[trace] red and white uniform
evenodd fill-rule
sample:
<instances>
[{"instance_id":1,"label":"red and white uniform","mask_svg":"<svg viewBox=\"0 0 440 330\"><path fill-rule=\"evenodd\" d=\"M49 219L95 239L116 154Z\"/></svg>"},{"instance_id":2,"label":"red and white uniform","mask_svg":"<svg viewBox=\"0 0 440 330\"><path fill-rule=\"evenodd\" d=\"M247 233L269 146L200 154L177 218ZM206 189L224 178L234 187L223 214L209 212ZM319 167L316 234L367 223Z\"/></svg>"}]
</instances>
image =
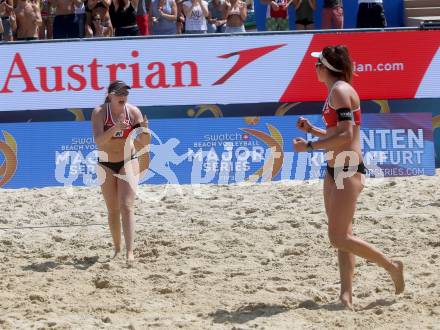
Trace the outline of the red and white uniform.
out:
<instances>
[{"instance_id":1,"label":"red and white uniform","mask_svg":"<svg viewBox=\"0 0 440 330\"><path fill-rule=\"evenodd\" d=\"M134 128L127 108L125 104L124 108L125 116L124 122L130 125L130 128L122 130L119 130L115 132L112 138L127 138L130 133ZM110 103L106 103L106 118L104 124L104 131L106 131L112 127L115 126L115 123L112 116L110 105Z\"/></svg>"},{"instance_id":2,"label":"red and white uniform","mask_svg":"<svg viewBox=\"0 0 440 330\"><path fill-rule=\"evenodd\" d=\"M326 128L335 127L337 126L338 120L338 115L335 108L330 104L330 97L332 93L332 91L334 87L332 87L327 98L323 107L322 114L322 118ZM361 125L361 110L360 105L357 109L351 110L353 118L353 123L356 125Z\"/></svg>"}]
</instances>

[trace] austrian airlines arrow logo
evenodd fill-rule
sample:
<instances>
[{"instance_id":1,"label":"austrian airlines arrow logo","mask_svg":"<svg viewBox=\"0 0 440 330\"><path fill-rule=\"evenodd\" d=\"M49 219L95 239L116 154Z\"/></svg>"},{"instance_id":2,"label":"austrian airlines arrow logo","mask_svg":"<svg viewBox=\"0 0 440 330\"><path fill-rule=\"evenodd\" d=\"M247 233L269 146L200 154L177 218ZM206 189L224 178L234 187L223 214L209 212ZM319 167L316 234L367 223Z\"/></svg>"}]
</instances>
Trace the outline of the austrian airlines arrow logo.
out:
<instances>
[{"instance_id":1,"label":"austrian airlines arrow logo","mask_svg":"<svg viewBox=\"0 0 440 330\"><path fill-rule=\"evenodd\" d=\"M238 59L234 66L223 76L212 85L220 85L224 83L235 74L243 68L249 64L271 52L282 47L288 44L281 44L279 45L268 46L256 48L254 48L217 56L220 58L224 58L225 59L229 58L233 56L238 56Z\"/></svg>"}]
</instances>

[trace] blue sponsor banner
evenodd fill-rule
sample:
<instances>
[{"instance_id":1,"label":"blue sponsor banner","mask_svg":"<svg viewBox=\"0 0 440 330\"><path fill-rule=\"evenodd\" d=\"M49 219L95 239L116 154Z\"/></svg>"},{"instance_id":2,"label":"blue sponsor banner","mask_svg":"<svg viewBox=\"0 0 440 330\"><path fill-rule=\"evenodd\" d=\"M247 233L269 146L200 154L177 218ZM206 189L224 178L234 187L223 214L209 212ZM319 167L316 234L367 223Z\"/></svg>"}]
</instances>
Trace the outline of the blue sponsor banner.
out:
<instances>
[{"instance_id":1,"label":"blue sponsor banner","mask_svg":"<svg viewBox=\"0 0 440 330\"><path fill-rule=\"evenodd\" d=\"M267 116L308 115L321 113L322 106L322 102L297 102L295 103L269 103L247 104L207 105L170 106L150 107L141 107L141 111L150 119L193 118L230 117L257 116ZM410 113L431 112L434 134L434 141L436 153L436 167L440 169L440 99L408 99L406 100L384 100L362 101L361 106L363 113ZM92 109L59 109L55 110L15 111L16 112L4 111L0 111L0 123L23 122L56 121L77 121L90 120Z\"/></svg>"},{"instance_id":2,"label":"blue sponsor banner","mask_svg":"<svg viewBox=\"0 0 440 330\"><path fill-rule=\"evenodd\" d=\"M312 138L294 128L299 116L274 117L244 117L150 120L150 128L153 133L150 154L150 167L140 182L150 184L202 184L206 183L221 184L232 184L242 182L262 182L295 179L299 180L321 178L324 174L325 152L299 153L293 152L292 141L295 137ZM96 164L97 151L92 136L91 122L60 122L0 124L0 187L11 188L81 185L97 185ZM432 118L430 113L409 113L405 114L364 114L361 132L361 141L365 162L371 176L386 176L435 175ZM316 125L323 127L320 115L309 115L309 119Z\"/></svg>"}]
</instances>

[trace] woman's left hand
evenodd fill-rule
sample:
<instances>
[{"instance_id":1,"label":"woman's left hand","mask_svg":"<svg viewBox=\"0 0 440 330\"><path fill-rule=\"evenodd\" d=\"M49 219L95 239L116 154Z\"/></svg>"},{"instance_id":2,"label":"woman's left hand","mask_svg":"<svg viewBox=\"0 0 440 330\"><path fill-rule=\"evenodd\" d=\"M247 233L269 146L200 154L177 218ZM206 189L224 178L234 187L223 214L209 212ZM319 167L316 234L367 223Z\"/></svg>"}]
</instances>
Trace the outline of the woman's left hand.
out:
<instances>
[{"instance_id":1,"label":"woman's left hand","mask_svg":"<svg viewBox=\"0 0 440 330\"><path fill-rule=\"evenodd\" d=\"M307 151L307 141L302 138L298 137L293 140L293 146L295 151L299 152L303 152Z\"/></svg>"}]
</instances>

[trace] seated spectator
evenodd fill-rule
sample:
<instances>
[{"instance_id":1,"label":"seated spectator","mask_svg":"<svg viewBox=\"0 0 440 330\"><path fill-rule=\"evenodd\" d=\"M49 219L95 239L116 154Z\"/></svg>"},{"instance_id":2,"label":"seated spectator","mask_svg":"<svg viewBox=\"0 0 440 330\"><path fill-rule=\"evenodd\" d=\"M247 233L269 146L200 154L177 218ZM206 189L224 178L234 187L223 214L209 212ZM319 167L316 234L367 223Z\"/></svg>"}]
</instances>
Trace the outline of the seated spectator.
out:
<instances>
[{"instance_id":1,"label":"seated spectator","mask_svg":"<svg viewBox=\"0 0 440 330\"><path fill-rule=\"evenodd\" d=\"M183 3L183 10L185 17L185 34L196 34L207 33L207 22L206 18L209 16L208 5L205 0L188 0Z\"/></svg>"},{"instance_id":2,"label":"seated spectator","mask_svg":"<svg viewBox=\"0 0 440 330\"><path fill-rule=\"evenodd\" d=\"M117 36L137 36L140 34L138 26L136 20L136 14L138 6L138 0L113 0L110 6L110 15L113 27L115 32L114 35Z\"/></svg>"},{"instance_id":3,"label":"seated spectator","mask_svg":"<svg viewBox=\"0 0 440 330\"><path fill-rule=\"evenodd\" d=\"M149 35L149 13L148 15L149 7L149 3L148 5L149 0L139 0L139 2L136 15L136 21L139 29L140 35Z\"/></svg>"},{"instance_id":4,"label":"seated spectator","mask_svg":"<svg viewBox=\"0 0 440 330\"><path fill-rule=\"evenodd\" d=\"M247 17L247 8L246 3L240 0L226 0L226 8L227 6L226 15L227 20L225 32L228 33L235 33L246 32L244 25Z\"/></svg>"},{"instance_id":5,"label":"seated spectator","mask_svg":"<svg viewBox=\"0 0 440 330\"><path fill-rule=\"evenodd\" d=\"M176 19L177 21L177 6L175 0L151 0L150 11L151 29L152 35L175 35L177 32Z\"/></svg>"},{"instance_id":6,"label":"seated spectator","mask_svg":"<svg viewBox=\"0 0 440 330\"><path fill-rule=\"evenodd\" d=\"M221 33L225 32L226 24L226 18L225 20L226 12L226 0L211 0L208 4L208 9L209 13L208 18L208 33Z\"/></svg>"},{"instance_id":7,"label":"seated spectator","mask_svg":"<svg viewBox=\"0 0 440 330\"><path fill-rule=\"evenodd\" d=\"M113 28L110 17L109 8L111 4L111 0L89 0L86 7L86 16L85 33L86 37L109 37L113 36Z\"/></svg>"},{"instance_id":8,"label":"seated spectator","mask_svg":"<svg viewBox=\"0 0 440 330\"><path fill-rule=\"evenodd\" d=\"M322 29L343 29L344 16L342 0L324 0L322 12Z\"/></svg>"},{"instance_id":9,"label":"seated spectator","mask_svg":"<svg viewBox=\"0 0 440 330\"><path fill-rule=\"evenodd\" d=\"M53 22L55 15L56 8L49 3L49 0L41 0L40 3L41 14L42 20L42 24L39 28L39 39L43 40L44 39L52 39L53 37Z\"/></svg>"},{"instance_id":10,"label":"seated spectator","mask_svg":"<svg viewBox=\"0 0 440 330\"><path fill-rule=\"evenodd\" d=\"M176 0L177 10L176 32L177 34L181 34L184 33L185 27L185 16L183 10L183 2L186 0Z\"/></svg>"},{"instance_id":11,"label":"seated spectator","mask_svg":"<svg viewBox=\"0 0 440 330\"><path fill-rule=\"evenodd\" d=\"M15 27L16 21L15 20L15 16L13 4L13 0L2 0L0 6L0 11L2 26L3 31L1 36L1 40L6 41L12 41L13 39L13 31L15 28L13 30L13 25Z\"/></svg>"},{"instance_id":12,"label":"seated spectator","mask_svg":"<svg viewBox=\"0 0 440 330\"><path fill-rule=\"evenodd\" d=\"M267 6L266 21L266 31L282 31L289 30L289 23L288 18L289 20L287 8L290 3L288 0L259 0L264 4L269 5Z\"/></svg>"},{"instance_id":13,"label":"seated spectator","mask_svg":"<svg viewBox=\"0 0 440 330\"><path fill-rule=\"evenodd\" d=\"M17 40L38 40L38 31L39 27L42 23L41 14L39 4L36 0L19 0L15 9L16 23L16 34Z\"/></svg>"},{"instance_id":14,"label":"seated spectator","mask_svg":"<svg viewBox=\"0 0 440 330\"><path fill-rule=\"evenodd\" d=\"M316 0L292 0L295 6L296 16L296 30L309 30L314 29L314 12L316 8Z\"/></svg>"},{"instance_id":15,"label":"seated spectator","mask_svg":"<svg viewBox=\"0 0 440 330\"><path fill-rule=\"evenodd\" d=\"M58 39L79 38L79 30L78 23L75 16L75 4L80 5L82 2L82 0L49 0L50 4L56 7L55 17L53 24L53 39Z\"/></svg>"},{"instance_id":16,"label":"seated spectator","mask_svg":"<svg viewBox=\"0 0 440 330\"><path fill-rule=\"evenodd\" d=\"M358 3L357 24L357 28L386 28L387 24L383 4L382 0L359 0Z\"/></svg>"}]
</instances>

